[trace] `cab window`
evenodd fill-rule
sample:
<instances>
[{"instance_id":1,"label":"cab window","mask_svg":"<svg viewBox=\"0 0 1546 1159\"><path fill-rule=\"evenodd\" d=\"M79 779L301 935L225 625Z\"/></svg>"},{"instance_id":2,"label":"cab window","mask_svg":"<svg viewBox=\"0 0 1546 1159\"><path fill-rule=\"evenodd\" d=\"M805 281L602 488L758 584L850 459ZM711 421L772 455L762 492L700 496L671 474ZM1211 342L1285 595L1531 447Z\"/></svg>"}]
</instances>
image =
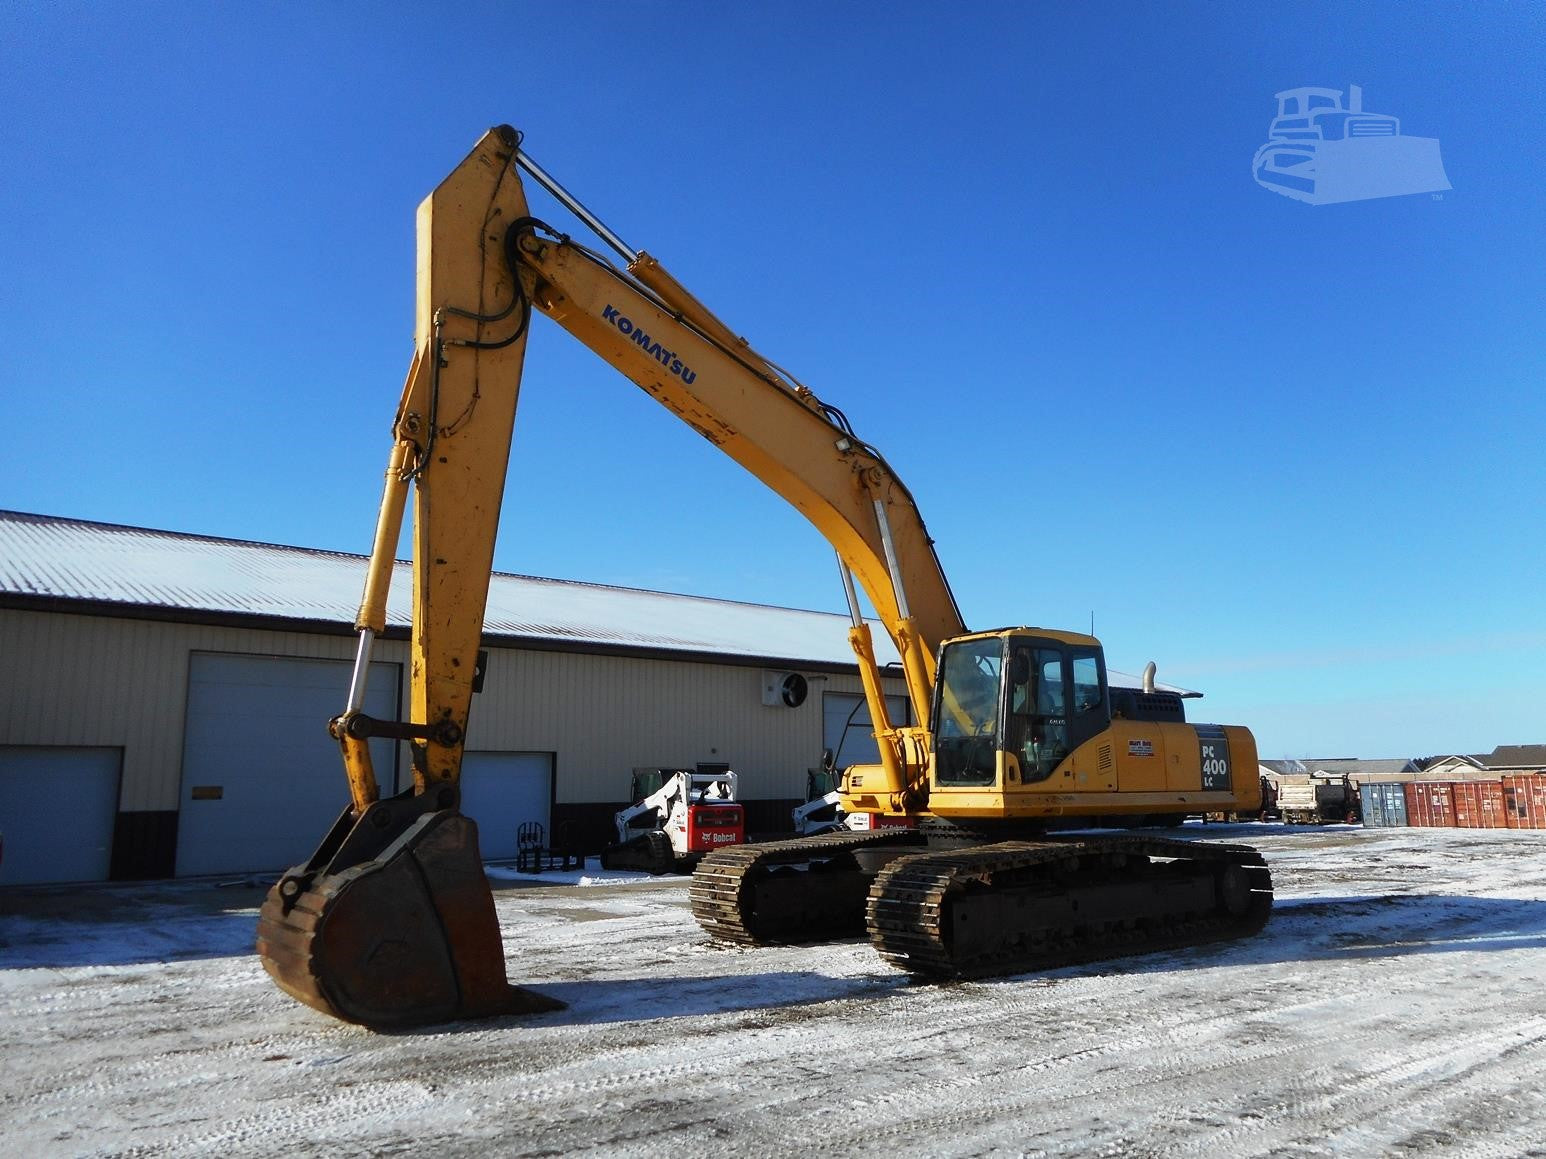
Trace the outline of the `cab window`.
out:
<instances>
[{"instance_id":1,"label":"cab window","mask_svg":"<svg viewBox=\"0 0 1546 1159\"><path fill-rule=\"evenodd\" d=\"M1067 754L1067 706L1069 702L1063 651L1056 647L1017 645L1012 652L1010 699L1011 710L1006 746L1019 764L1023 781L1034 782L1047 778Z\"/></svg>"},{"instance_id":2,"label":"cab window","mask_svg":"<svg viewBox=\"0 0 1546 1159\"><path fill-rule=\"evenodd\" d=\"M983 786L994 784L997 774L997 753L1000 743L1001 679L1003 659L1003 639L991 637L948 645L943 652L934 712L935 776L941 784Z\"/></svg>"},{"instance_id":3,"label":"cab window","mask_svg":"<svg viewBox=\"0 0 1546 1159\"><path fill-rule=\"evenodd\" d=\"M1081 714L1102 708L1103 704L1099 662L1095 654L1074 652L1072 662L1075 712Z\"/></svg>"}]
</instances>

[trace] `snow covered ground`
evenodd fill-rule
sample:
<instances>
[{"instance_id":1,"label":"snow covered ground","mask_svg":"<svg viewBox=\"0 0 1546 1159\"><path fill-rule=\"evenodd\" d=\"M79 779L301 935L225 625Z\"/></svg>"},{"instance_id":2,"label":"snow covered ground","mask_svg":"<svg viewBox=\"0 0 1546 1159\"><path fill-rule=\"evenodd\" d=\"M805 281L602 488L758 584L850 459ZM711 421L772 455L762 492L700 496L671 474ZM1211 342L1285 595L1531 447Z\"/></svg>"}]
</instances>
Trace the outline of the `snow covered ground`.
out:
<instances>
[{"instance_id":1,"label":"snow covered ground","mask_svg":"<svg viewBox=\"0 0 1546 1159\"><path fill-rule=\"evenodd\" d=\"M774 1154L1221 1156L1546 1155L1546 831L1298 829L1253 825L1187 827L1188 836L1255 843L1273 864L1279 902L1265 934L1244 942L981 983L917 986L861 944L750 950L711 945L688 914L685 880L572 874L531 881L501 870L494 880L512 980L564 999L567 1011L386 1036L331 1022L274 989L250 950L260 890L187 884L0 893L0 1131L7 1154L647 1155Z\"/></svg>"}]
</instances>

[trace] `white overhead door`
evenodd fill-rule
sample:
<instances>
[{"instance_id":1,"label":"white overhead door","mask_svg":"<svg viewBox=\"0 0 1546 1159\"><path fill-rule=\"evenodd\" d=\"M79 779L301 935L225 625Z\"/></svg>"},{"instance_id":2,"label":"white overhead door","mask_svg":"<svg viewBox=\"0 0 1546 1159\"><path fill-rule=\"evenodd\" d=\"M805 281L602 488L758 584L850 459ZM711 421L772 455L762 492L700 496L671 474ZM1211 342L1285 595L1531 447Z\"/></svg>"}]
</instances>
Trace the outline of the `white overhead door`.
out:
<instances>
[{"instance_id":1,"label":"white overhead door","mask_svg":"<svg viewBox=\"0 0 1546 1159\"><path fill-rule=\"evenodd\" d=\"M879 762L879 751L873 736L873 727L866 702L862 695L830 692L823 695L823 747L835 753L835 766L839 771L853 764L871 764ZM885 701L894 726L908 723L907 702L903 696L888 696Z\"/></svg>"},{"instance_id":2,"label":"white overhead door","mask_svg":"<svg viewBox=\"0 0 1546 1159\"><path fill-rule=\"evenodd\" d=\"M467 751L464 755L461 784L463 812L477 823L481 856L487 860L515 859L518 849L517 838L519 826L528 821L542 824L546 845L553 843L550 823L553 763L551 754L539 753Z\"/></svg>"},{"instance_id":3,"label":"white overhead door","mask_svg":"<svg viewBox=\"0 0 1546 1159\"><path fill-rule=\"evenodd\" d=\"M326 722L345 707L352 668L350 662L198 652L191 657L179 821L176 871L180 876L282 870L307 859L350 800L338 744L326 732ZM364 712L379 719L398 720L399 664L372 663ZM384 796L394 792L395 743L373 739L370 750Z\"/></svg>"},{"instance_id":4,"label":"white overhead door","mask_svg":"<svg viewBox=\"0 0 1546 1159\"><path fill-rule=\"evenodd\" d=\"M0 885L107 880L109 875L114 827L118 806L121 754L118 748L0 746L0 835L5 843L0 864Z\"/></svg>"}]
</instances>

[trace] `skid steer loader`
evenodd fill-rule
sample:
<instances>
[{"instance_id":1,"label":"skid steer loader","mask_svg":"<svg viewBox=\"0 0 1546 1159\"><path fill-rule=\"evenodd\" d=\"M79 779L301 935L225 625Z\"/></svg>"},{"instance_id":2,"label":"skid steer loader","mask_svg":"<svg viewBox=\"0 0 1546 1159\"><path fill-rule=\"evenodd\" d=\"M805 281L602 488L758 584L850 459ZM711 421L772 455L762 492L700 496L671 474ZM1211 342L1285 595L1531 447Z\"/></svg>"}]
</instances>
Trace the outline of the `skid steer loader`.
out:
<instances>
[{"instance_id":1,"label":"skid steer loader","mask_svg":"<svg viewBox=\"0 0 1546 1159\"><path fill-rule=\"evenodd\" d=\"M617 841L602 852L602 868L640 870L657 875L672 872L689 872L705 853L745 842L744 808L736 802L737 780L735 772L703 773L681 769L635 769L630 792L634 803L616 814Z\"/></svg>"}]
</instances>

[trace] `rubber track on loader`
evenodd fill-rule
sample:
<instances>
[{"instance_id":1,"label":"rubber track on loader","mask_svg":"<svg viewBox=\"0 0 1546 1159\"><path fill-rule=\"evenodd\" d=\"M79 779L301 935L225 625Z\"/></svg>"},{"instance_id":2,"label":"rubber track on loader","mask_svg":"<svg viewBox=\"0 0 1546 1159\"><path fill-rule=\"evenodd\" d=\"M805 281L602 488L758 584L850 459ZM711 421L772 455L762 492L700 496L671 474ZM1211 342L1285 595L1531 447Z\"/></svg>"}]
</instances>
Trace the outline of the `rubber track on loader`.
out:
<instances>
[{"instance_id":1,"label":"rubber track on loader","mask_svg":"<svg viewBox=\"0 0 1546 1159\"><path fill-rule=\"evenodd\" d=\"M1260 853L1245 846L1136 837L1094 837L1075 840L1019 841L916 854L897 860L881 871L871 887L866 914L871 942L881 954L906 971L929 979L976 978L1041 970L1249 936L1266 925L1272 905L1271 876ZM953 944L951 905L956 897L1008 889L1024 890L1032 900L1048 903L1041 914L1016 923L1012 904L996 913L989 944L960 954ZM1161 916L1143 908L1141 886L1175 875L1229 874L1229 866L1238 867L1232 876L1233 906L1226 907L1217 889L1211 909ZM1119 917L1076 918L1081 885L1089 881L1092 863L1104 889L1132 889L1135 907ZM1155 874L1151 856L1193 863ZM1062 922L1047 923L1045 913L1067 907L1069 912Z\"/></svg>"},{"instance_id":2,"label":"rubber track on loader","mask_svg":"<svg viewBox=\"0 0 1546 1159\"><path fill-rule=\"evenodd\" d=\"M676 864L676 857L669 837L663 830L653 830L620 844L609 846L604 849L600 859L602 868L612 870L636 870L659 876L672 872Z\"/></svg>"},{"instance_id":3,"label":"rubber track on loader","mask_svg":"<svg viewBox=\"0 0 1546 1159\"><path fill-rule=\"evenodd\" d=\"M693 873L689 893L691 910L702 928L714 937L746 945L801 942L803 943L864 936L864 909L861 893L852 906L821 907L823 901L836 901L835 895L847 885L850 893L855 869L833 874L806 871L812 863L841 866L846 854L857 849L884 845L921 846L923 839L916 830L898 828L870 832L842 832L717 850L705 857ZM847 912L845 917L838 911L814 918L809 908L756 908L757 884L780 870L800 874L803 898L820 908L830 908Z\"/></svg>"}]
</instances>

